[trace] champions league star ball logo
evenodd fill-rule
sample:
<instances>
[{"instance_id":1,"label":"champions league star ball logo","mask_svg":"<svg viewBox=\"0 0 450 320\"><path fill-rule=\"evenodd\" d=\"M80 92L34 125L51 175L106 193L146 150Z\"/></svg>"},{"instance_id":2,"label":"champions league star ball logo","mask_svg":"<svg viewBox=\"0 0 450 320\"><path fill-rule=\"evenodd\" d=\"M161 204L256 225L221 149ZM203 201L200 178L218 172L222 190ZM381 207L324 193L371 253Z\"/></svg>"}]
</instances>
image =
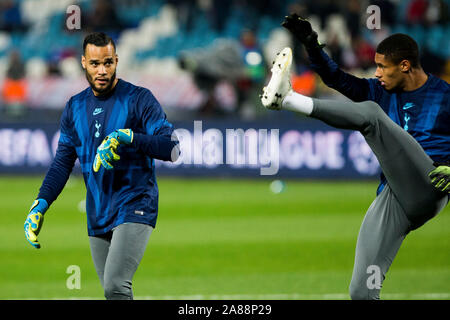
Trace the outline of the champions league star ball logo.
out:
<instances>
[{"instance_id":1,"label":"champions league star ball logo","mask_svg":"<svg viewBox=\"0 0 450 320\"><path fill-rule=\"evenodd\" d=\"M348 155L352 162L355 169L360 173L366 175L375 175L379 170L379 163L376 157L364 139L364 137L358 132L353 132L348 139Z\"/></svg>"}]
</instances>

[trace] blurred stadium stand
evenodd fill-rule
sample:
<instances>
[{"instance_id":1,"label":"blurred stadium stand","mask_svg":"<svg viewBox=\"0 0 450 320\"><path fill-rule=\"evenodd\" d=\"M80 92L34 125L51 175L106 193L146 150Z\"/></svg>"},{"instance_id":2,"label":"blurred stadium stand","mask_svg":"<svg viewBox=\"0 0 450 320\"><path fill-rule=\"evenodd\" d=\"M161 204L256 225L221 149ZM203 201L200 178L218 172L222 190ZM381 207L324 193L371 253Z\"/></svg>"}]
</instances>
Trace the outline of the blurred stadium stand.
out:
<instances>
[{"instance_id":1,"label":"blurred stadium stand","mask_svg":"<svg viewBox=\"0 0 450 320\"><path fill-rule=\"evenodd\" d=\"M268 115L258 104L257 93L267 79L272 58L277 51L288 45L296 47L296 65L293 81L295 89L315 96L340 96L324 86L314 73L310 71L303 51L280 25L284 16L294 11L309 18L327 50L342 68L360 76L373 77L373 55L377 43L390 34L400 32L410 34L420 45L425 70L450 81L450 0L396 0L352 1L314 0L297 1L291 0L248 0L231 1L209 0L171 1L153 0L77 0L1 0L0 5L0 83L2 90L0 113L2 122L30 119L41 121L56 121L69 96L84 89L87 85L80 64L82 40L87 33L93 31L105 31L116 40L119 59L118 76L151 89L173 120L202 116L237 116L252 119ZM241 66L240 73L232 77L216 70L202 70L198 66L216 63L210 57L223 55L231 59L227 63ZM366 26L366 9L371 3L381 7L382 26L380 30L369 30ZM67 6L77 4L82 10L81 30L68 30L66 26ZM233 44L240 56L232 58L223 44L224 38ZM11 64L24 71L19 78L11 78ZM203 52L201 64L183 59L188 56L198 56ZM11 96L11 91L20 93L15 103ZM16 87L7 89L13 79ZM204 86L205 79L213 85Z\"/></svg>"}]
</instances>

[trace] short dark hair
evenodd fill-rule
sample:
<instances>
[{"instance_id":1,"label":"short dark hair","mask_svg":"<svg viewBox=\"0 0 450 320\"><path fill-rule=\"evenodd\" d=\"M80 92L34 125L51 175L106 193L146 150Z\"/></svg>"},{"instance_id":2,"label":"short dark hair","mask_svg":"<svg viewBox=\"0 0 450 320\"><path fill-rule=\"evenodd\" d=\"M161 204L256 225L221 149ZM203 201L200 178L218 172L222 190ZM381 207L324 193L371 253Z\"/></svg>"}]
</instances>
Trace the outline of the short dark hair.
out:
<instances>
[{"instance_id":1,"label":"short dark hair","mask_svg":"<svg viewBox=\"0 0 450 320\"><path fill-rule=\"evenodd\" d=\"M386 38L377 45L376 52L385 55L389 59L396 64L400 63L402 60L406 60L410 61L412 67L418 67L420 63L419 60L419 50L418 45L414 39L406 34L396 33Z\"/></svg>"},{"instance_id":2,"label":"short dark hair","mask_svg":"<svg viewBox=\"0 0 450 320\"><path fill-rule=\"evenodd\" d=\"M116 51L116 47L114 42L113 39L106 34L102 32L95 32L90 34L89 34L84 38L83 45L83 55L85 52L85 50L88 44L92 44L96 46L100 46L101 47L106 46L111 43L114 48Z\"/></svg>"}]
</instances>

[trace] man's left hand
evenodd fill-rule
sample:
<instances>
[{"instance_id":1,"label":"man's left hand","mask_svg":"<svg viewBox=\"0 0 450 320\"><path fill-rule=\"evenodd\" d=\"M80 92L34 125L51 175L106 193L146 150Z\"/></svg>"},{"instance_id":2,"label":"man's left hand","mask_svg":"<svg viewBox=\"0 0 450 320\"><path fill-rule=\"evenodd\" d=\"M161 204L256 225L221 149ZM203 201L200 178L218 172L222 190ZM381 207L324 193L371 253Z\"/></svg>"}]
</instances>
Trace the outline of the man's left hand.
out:
<instances>
[{"instance_id":1,"label":"man's left hand","mask_svg":"<svg viewBox=\"0 0 450 320\"><path fill-rule=\"evenodd\" d=\"M97 153L94 160L93 167L94 172L98 172L101 166L108 170L113 169L112 161L116 161L120 160L120 156L116 153L119 146L122 143L127 145L132 143L134 135L132 129L118 129L106 137L101 144L97 149Z\"/></svg>"},{"instance_id":2,"label":"man's left hand","mask_svg":"<svg viewBox=\"0 0 450 320\"><path fill-rule=\"evenodd\" d=\"M429 176L431 180L431 183L434 187L440 191L450 193L450 166L445 165L441 165L429 173Z\"/></svg>"}]
</instances>

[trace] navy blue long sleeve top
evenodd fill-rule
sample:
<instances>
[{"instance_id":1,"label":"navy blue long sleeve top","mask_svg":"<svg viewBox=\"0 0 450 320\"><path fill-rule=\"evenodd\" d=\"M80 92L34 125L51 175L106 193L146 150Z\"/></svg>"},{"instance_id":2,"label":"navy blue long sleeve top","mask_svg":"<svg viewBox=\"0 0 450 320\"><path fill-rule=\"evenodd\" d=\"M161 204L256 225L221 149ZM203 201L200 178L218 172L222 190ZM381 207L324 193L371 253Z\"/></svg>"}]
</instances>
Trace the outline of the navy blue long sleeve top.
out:
<instances>
[{"instance_id":1,"label":"navy blue long sleeve top","mask_svg":"<svg viewBox=\"0 0 450 320\"><path fill-rule=\"evenodd\" d=\"M308 53L313 70L318 73L325 84L341 93L353 101L358 102L370 100L378 103L388 116L416 139L428 155L436 162L445 162L450 160L450 85L443 80L429 74L426 83L419 88L412 91L388 91L382 87L380 81L375 78L359 78L345 72L321 49L310 49ZM381 175L381 182L377 193L381 191L386 182L384 175Z\"/></svg>"},{"instance_id":2,"label":"navy blue long sleeve top","mask_svg":"<svg viewBox=\"0 0 450 320\"><path fill-rule=\"evenodd\" d=\"M119 79L113 90L105 96L96 97L90 87L74 96L68 101L61 117L59 142L55 157L42 183L38 197L46 200L49 205L56 199L65 186L77 158L79 159L87 191L86 196L86 204L88 228L88 234L92 236L103 234L120 224L126 222L144 223L155 227L158 213L158 189L155 173L154 159L169 161L175 161L178 155L178 143L173 126L168 120L159 103L149 90ZM106 170L102 167L98 172L93 172L93 163L97 148L106 136L116 129L133 129L134 137L130 145L120 145L117 151L121 159L113 163L114 170Z\"/></svg>"}]
</instances>

